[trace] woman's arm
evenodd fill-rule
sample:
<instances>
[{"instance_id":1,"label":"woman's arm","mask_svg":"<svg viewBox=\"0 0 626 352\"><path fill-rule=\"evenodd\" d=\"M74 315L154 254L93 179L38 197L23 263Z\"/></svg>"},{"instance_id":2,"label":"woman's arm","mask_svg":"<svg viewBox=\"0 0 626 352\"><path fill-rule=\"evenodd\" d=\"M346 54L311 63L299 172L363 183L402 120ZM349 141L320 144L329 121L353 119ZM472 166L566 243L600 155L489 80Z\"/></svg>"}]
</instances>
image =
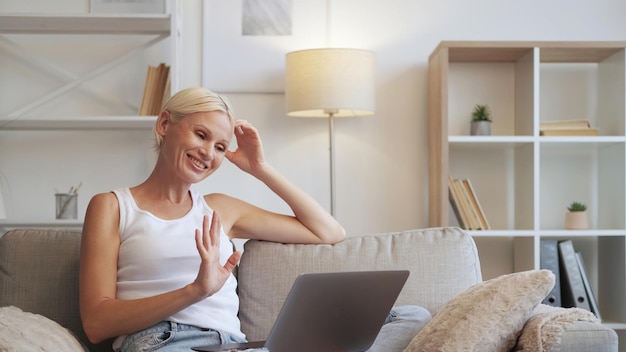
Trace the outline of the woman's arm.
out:
<instances>
[{"instance_id":1,"label":"woman's arm","mask_svg":"<svg viewBox=\"0 0 626 352\"><path fill-rule=\"evenodd\" d=\"M254 176L265 184L282 199L286 202L293 212L294 216L290 216L269 212L237 199L223 195L215 194L206 197L211 207L228 217L224 222L224 228L232 238L253 238L288 243L335 243L341 241L345 238L345 230L324 208L309 195L286 178L265 161L262 150L261 140L256 129L245 121L237 121L235 125L235 134L239 148L233 152L227 152L226 157L242 170Z\"/></svg>"},{"instance_id":2,"label":"woman's arm","mask_svg":"<svg viewBox=\"0 0 626 352\"><path fill-rule=\"evenodd\" d=\"M90 202L86 215L81 243L80 266L80 313L86 335L92 343L97 343L109 338L129 334L148 327L160 321L192 304L209 296L221 288L241 255L236 251L224 266L219 265L219 234L220 224L219 217L215 214L211 225L205 216L202 230L196 230L196 244L202 260L197 279L185 287L156 296L134 300L124 300L116 299L117 276L117 264L120 242L118 226L119 222L119 207L115 195L111 193L95 195Z\"/></svg>"}]
</instances>

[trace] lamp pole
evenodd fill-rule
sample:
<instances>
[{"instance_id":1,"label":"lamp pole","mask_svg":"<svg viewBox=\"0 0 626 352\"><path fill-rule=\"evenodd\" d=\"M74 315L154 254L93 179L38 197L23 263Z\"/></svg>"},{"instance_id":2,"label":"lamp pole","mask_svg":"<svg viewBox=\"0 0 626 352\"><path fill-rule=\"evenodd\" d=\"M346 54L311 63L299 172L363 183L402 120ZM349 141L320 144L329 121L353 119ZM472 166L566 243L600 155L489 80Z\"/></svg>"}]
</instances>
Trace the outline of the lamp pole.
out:
<instances>
[{"instance_id":1,"label":"lamp pole","mask_svg":"<svg viewBox=\"0 0 626 352\"><path fill-rule=\"evenodd\" d=\"M330 163L329 167L330 173L330 212L332 216L336 216L335 211L336 206L335 201L335 174L334 170L335 166L335 153L334 122L334 116L336 112L329 109L327 112L329 116L328 121L329 119L329 157Z\"/></svg>"}]
</instances>

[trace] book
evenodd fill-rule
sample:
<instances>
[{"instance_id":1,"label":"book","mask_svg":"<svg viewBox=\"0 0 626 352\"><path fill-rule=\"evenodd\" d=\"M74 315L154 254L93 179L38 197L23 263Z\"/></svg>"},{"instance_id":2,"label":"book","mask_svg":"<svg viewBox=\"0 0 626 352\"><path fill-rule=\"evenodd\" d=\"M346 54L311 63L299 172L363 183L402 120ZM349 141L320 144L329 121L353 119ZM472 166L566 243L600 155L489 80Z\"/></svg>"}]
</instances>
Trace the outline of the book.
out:
<instances>
[{"instance_id":1,"label":"book","mask_svg":"<svg viewBox=\"0 0 626 352\"><path fill-rule=\"evenodd\" d=\"M554 240L542 239L540 242L540 268L552 271L555 276L555 284L553 288L543 300L542 303L548 305L556 307L561 307L560 273L558 246L558 241Z\"/></svg>"},{"instance_id":2,"label":"book","mask_svg":"<svg viewBox=\"0 0 626 352\"><path fill-rule=\"evenodd\" d=\"M576 128L572 129L568 128L566 129L556 129L540 130L540 136L595 136L599 135L599 128L590 128L580 129Z\"/></svg>"},{"instance_id":3,"label":"book","mask_svg":"<svg viewBox=\"0 0 626 352\"><path fill-rule=\"evenodd\" d=\"M152 103L150 107L150 115L159 115L163 101L163 98L165 93L165 89L169 75L169 71L170 67L162 63L158 65L157 74L157 80L155 88L155 94Z\"/></svg>"},{"instance_id":4,"label":"book","mask_svg":"<svg viewBox=\"0 0 626 352\"><path fill-rule=\"evenodd\" d=\"M454 186L456 190L459 195L459 199L464 213L466 216L469 230L480 230L480 225L478 219L470 202L469 197L460 179L454 179Z\"/></svg>"},{"instance_id":5,"label":"book","mask_svg":"<svg viewBox=\"0 0 626 352\"><path fill-rule=\"evenodd\" d=\"M550 130L555 129L559 130L564 129L586 129L591 127L591 126L588 120L581 119L577 120L565 120L545 121L541 121L539 125L539 130Z\"/></svg>"},{"instance_id":6,"label":"book","mask_svg":"<svg viewBox=\"0 0 626 352\"><path fill-rule=\"evenodd\" d=\"M480 229L485 230L490 230L490 225L485 214L476 194L470 180L468 179L463 179L462 183L465 188L466 192L469 197L470 202L478 218L480 226Z\"/></svg>"},{"instance_id":7,"label":"book","mask_svg":"<svg viewBox=\"0 0 626 352\"><path fill-rule=\"evenodd\" d=\"M164 101L169 95L169 90L171 89L169 76L170 67L163 63L156 66L148 66L145 84L144 88L144 92L139 110L139 116L151 116L158 115Z\"/></svg>"},{"instance_id":8,"label":"book","mask_svg":"<svg viewBox=\"0 0 626 352\"><path fill-rule=\"evenodd\" d=\"M596 298L588 278L586 267L583 260L582 253L576 250L576 258L583 282L591 310L597 318L601 320L601 316Z\"/></svg>"},{"instance_id":9,"label":"book","mask_svg":"<svg viewBox=\"0 0 626 352\"><path fill-rule=\"evenodd\" d=\"M154 84L155 79L154 74L154 66L148 66L147 70L146 77L142 99L139 110L139 115L144 116L148 115L149 103L151 99L152 92L152 88Z\"/></svg>"},{"instance_id":10,"label":"book","mask_svg":"<svg viewBox=\"0 0 626 352\"><path fill-rule=\"evenodd\" d=\"M458 193L456 190L453 179L449 176L448 182L449 196L449 200L453 211L456 217L460 227L464 229L468 229L468 225L467 220L462 210L460 202Z\"/></svg>"},{"instance_id":11,"label":"book","mask_svg":"<svg viewBox=\"0 0 626 352\"><path fill-rule=\"evenodd\" d=\"M591 311L578 263L572 241L569 240L558 241L559 255L561 295L562 306L567 308L574 307L585 309Z\"/></svg>"}]
</instances>

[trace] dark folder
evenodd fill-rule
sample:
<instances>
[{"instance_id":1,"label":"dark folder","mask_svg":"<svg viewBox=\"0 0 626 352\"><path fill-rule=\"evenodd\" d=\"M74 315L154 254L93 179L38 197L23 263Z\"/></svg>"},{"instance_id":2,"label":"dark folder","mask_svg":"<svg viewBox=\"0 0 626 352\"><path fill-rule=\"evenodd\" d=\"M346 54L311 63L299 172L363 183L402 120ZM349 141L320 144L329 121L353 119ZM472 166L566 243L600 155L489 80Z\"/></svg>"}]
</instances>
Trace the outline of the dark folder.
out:
<instances>
[{"instance_id":1,"label":"dark folder","mask_svg":"<svg viewBox=\"0 0 626 352\"><path fill-rule=\"evenodd\" d=\"M540 268L551 270L555 276L555 284L553 288L541 303L556 307L561 307L560 273L559 265L558 242L557 240L548 240L542 239L540 243Z\"/></svg>"},{"instance_id":2,"label":"dark folder","mask_svg":"<svg viewBox=\"0 0 626 352\"><path fill-rule=\"evenodd\" d=\"M595 314L598 319L601 319L601 316L596 298L589 281L586 268L581 252L576 251L576 256L585 289L588 297L589 303L591 310L591 312Z\"/></svg>"},{"instance_id":3,"label":"dark folder","mask_svg":"<svg viewBox=\"0 0 626 352\"><path fill-rule=\"evenodd\" d=\"M565 240L558 243L559 249L560 265L561 287L561 298L563 307L576 307L585 309L591 311L578 263L572 241L570 240Z\"/></svg>"}]
</instances>

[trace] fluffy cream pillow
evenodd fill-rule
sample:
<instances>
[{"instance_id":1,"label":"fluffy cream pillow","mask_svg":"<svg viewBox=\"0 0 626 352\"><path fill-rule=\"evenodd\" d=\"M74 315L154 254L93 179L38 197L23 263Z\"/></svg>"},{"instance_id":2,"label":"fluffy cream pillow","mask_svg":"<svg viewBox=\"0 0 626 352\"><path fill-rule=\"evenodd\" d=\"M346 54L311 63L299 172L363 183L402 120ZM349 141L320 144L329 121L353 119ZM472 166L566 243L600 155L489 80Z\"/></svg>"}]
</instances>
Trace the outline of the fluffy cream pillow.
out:
<instances>
[{"instance_id":1,"label":"fluffy cream pillow","mask_svg":"<svg viewBox=\"0 0 626 352\"><path fill-rule=\"evenodd\" d=\"M41 315L25 312L15 306L0 307L0 351L7 352L18 352L45 351L56 352L60 351L67 352L84 352L86 350L70 331L66 329L54 321L47 318Z\"/></svg>"},{"instance_id":2,"label":"fluffy cream pillow","mask_svg":"<svg viewBox=\"0 0 626 352\"><path fill-rule=\"evenodd\" d=\"M437 351L442 352L465 351L498 352L511 350L515 345L518 337L525 323L532 313L534 309L547 295L553 287L555 282L555 275L549 270L533 270L505 275L474 285L448 302L433 318L413 339L403 352L428 352Z\"/></svg>"}]
</instances>

